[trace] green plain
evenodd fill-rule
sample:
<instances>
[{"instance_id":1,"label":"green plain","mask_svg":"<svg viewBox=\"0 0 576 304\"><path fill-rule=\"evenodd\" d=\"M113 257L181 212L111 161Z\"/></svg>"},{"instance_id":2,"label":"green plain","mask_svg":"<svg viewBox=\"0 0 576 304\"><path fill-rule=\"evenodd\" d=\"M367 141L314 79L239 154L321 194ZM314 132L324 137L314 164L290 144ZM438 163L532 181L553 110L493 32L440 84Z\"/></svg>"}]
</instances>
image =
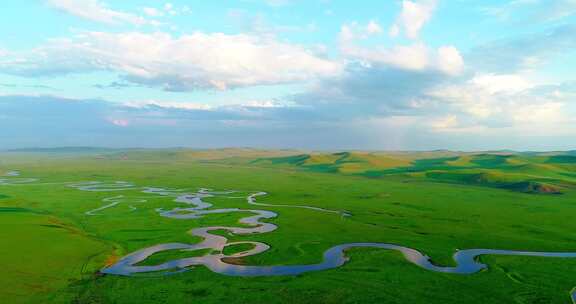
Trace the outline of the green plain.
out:
<instances>
[{"instance_id":1,"label":"green plain","mask_svg":"<svg viewBox=\"0 0 576 304\"><path fill-rule=\"evenodd\" d=\"M454 303L570 303L570 292L576 285L576 259L486 256L480 258L490 268L474 275L459 275L430 272L408 263L399 253L374 249L354 249L347 253L352 260L341 268L292 276L240 278L218 275L200 266L177 275L126 277L98 274L97 270L130 252L159 243L200 241L186 234L192 228L210 226L239 226L237 220L251 213L219 214L192 220L177 220L160 217L154 209L180 206L169 199L133 191L111 192L85 192L65 186L64 182L89 181L129 181L141 186L190 189L240 190L242 195L264 190L270 194L257 199L262 203L304 205L351 212L351 217L303 209L275 207L257 207L279 213L272 222L280 227L271 233L229 237L230 241L260 241L272 246L267 252L246 258L243 262L250 265L285 265L318 263L326 249L341 243L360 242L394 243L423 251L437 264L452 265L451 255L458 249L486 248L539 251L576 251L576 169L576 163L571 155L430 152L426 153L308 153L236 151L164 151L144 150L96 154L2 154L0 172L19 169L24 177L34 177L51 184L0 185L0 258L3 269L0 275L0 297L7 303ZM87 216L84 212L103 206L101 199L119 194L135 198L134 211L125 204L101 211L98 216ZM242 199L206 199L218 208L255 208ZM153 257L150 263L203 253L171 252ZM143 195L149 199L147 203L135 203ZM244 250L230 247L227 253Z\"/></svg>"}]
</instances>

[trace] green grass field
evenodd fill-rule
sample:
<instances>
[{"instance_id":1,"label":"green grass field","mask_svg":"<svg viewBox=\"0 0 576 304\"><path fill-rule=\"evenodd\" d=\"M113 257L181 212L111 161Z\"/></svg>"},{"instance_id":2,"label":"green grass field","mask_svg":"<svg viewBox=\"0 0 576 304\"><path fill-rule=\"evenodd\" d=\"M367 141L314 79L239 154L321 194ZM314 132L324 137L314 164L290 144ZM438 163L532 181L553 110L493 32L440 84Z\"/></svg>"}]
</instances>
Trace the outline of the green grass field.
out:
<instances>
[{"instance_id":1,"label":"green grass field","mask_svg":"<svg viewBox=\"0 0 576 304\"><path fill-rule=\"evenodd\" d=\"M407 152L374 153L364 152L329 153L289 151L226 150L212 151L170 150L94 151L52 151L0 154L0 175L11 170L20 170L23 177L39 178L39 183L0 186L0 258L4 269L0 274L0 298L3 303L454 303L571 303L570 292L576 285L576 259L499 256L484 256L480 258L490 268L473 275L445 274L427 271L408 263L399 253L375 249L354 249L348 252L351 261L340 268L294 276L262 277L227 277L200 266L176 275L125 277L99 274L98 270L130 252L152 245L171 242L194 243L200 241L185 233L192 228L210 226L239 226L237 221L246 214L214 214L198 219L176 220L159 216L155 209L178 207L170 198L154 197L143 203L137 201L143 195L136 191L122 191L122 195L133 199L132 207L122 204L100 211L96 217L84 214L103 205L102 199L121 193L80 191L66 186L65 182L90 181L129 181L137 185L196 190L203 187L217 190L266 191L269 195L257 199L262 203L311 206L351 212L350 217L304 209L277 207L258 207L278 213L279 217L269 220L280 228L270 233L228 237L230 241L260 241L272 246L268 251L238 261L250 265L288 265L318 263L325 250L337 244L355 242L379 242L399 244L423 251L437 264L452 265L451 255L458 249L485 248L537 251L576 252L576 156L572 153L459 153L443 151L411 153ZM255 209L243 199L224 199L216 197L206 199L217 208ZM197 252L167 252L145 261L152 264L176 258L201 254ZM231 253L247 249L230 247L226 250Z\"/></svg>"}]
</instances>

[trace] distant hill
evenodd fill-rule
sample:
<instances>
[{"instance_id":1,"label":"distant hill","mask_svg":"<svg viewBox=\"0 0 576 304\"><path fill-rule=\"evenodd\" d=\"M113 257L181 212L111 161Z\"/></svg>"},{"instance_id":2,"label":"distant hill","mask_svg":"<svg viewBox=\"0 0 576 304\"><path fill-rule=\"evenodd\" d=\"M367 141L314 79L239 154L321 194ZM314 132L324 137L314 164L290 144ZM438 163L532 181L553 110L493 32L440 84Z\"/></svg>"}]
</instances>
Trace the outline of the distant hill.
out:
<instances>
[{"instance_id":1,"label":"distant hill","mask_svg":"<svg viewBox=\"0 0 576 304\"><path fill-rule=\"evenodd\" d=\"M398 177L416 179L424 179L439 182L465 184L505 189L512 191L536 194L560 194L565 187L576 187L576 155L571 152L528 153L507 151L477 152L454 152L441 150L426 152L352 152L299 154L290 156L261 158L253 160L250 164L258 166L283 167L327 173L333 173L363 176L373 178L391 178Z\"/></svg>"},{"instance_id":2,"label":"distant hill","mask_svg":"<svg viewBox=\"0 0 576 304\"><path fill-rule=\"evenodd\" d=\"M498 151L462 152L443 150L410 152L406 151L384 152L351 151L337 152L315 152L292 150L272 150L247 148L199 149L178 148L168 149L121 149L90 147L60 147L56 148L32 148L7 150L10 152L79 154L91 157L95 154L99 154L97 159L127 161L134 160L156 162L195 162L303 170L324 173L363 176L369 178L401 178L408 181L424 180L445 183L464 184L503 189L532 194L559 194L569 188L576 188L576 151L556 152L517 152L505 150Z\"/></svg>"},{"instance_id":3,"label":"distant hill","mask_svg":"<svg viewBox=\"0 0 576 304\"><path fill-rule=\"evenodd\" d=\"M32 147L34 148L26 148L12 149L4 150L4 152L11 152L34 153L93 153L110 152L122 150L130 150L128 149L101 148L99 147L64 147L42 148L38 148Z\"/></svg>"}]
</instances>

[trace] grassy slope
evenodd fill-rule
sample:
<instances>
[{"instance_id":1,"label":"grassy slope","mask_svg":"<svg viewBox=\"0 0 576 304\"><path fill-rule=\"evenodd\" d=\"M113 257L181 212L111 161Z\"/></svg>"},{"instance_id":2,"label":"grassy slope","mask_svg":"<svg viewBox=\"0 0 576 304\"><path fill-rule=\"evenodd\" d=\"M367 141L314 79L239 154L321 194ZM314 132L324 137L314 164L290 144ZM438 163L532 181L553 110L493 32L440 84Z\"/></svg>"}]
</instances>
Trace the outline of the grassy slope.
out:
<instances>
[{"instance_id":1,"label":"grassy slope","mask_svg":"<svg viewBox=\"0 0 576 304\"><path fill-rule=\"evenodd\" d=\"M56 294L74 280L79 280L83 278L83 274L91 276L96 268L103 262L98 260L99 255L108 251L107 246L86 236L83 232L52 216L35 213L30 210L15 208L0 208L0 239L3 243L0 247L0 256L3 260L0 278L0 295L4 303L37 303L48 302L56 296L62 299L67 299L66 294Z\"/></svg>"},{"instance_id":2,"label":"grassy slope","mask_svg":"<svg viewBox=\"0 0 576 304\"><path fill-rule=\"evenodd\" d=\"M562 192L562 188L576 186L576 157L568 154L543 155L498 153L464 153L456 154L445 152L393 153L386 154L380 153L343 152L332 154L302 154L294 156L266 158L260 158L251 163L262 166L280 166L303 169L317 172L340 173L373 177L394 176L418 178L431 181L455 183L501 188L519 192L557 194Z\"/></svg>"},{"instance_id":3,"label":"grassy slope","mask_svg":"<svg viewBox=\"0 0 576 304\"><path fill-rule=\"evenodd\" d=\"M259 190L269 191L270 196L262 198L264 202L284 204L310 205L327 208L349 210L354 216L346 219L309 210L265 207L281 214L274 222L280 227L276 232L230 239L262 241L272 245L272 250L246 260L252 264L297 264L318 262L322 251L338 243L365 241L398 243L425 251L437 262L447 264L455 248L499 248L512 249L574 251L576 242L576 223L570 219L576 210L574 191L569 189L561 196L543 196L457 184L429 183L426 179L392 175L374 179L357 176L286 170L286 166L267 168L190 162L178 158L172 161L104 160L57 161L18 165L27 174L53 181L86 180L130 180L139 184L172 187ZM489 270L472 276L449 275L427 272L407 263L396 253L369 249L352 251L352 262L338 269L292 277L258 278L234 278L218 275L200 267L180 275L161 278L86 277L71 284L65 292L76 295L78 303L169 303L173 302L228 303L478 303L567 303L569 290L573 287L576 261L535 258L501 257L483 257L492 266ZM194 241L185 232L191 228L200 226L234 224L239 217L232 215L216 215L197 220L179 221L161 218L152 210L158 206L169 207L174 203L160 199L143 204L133 213L125 205L108 210L102 216L86 217L83 212L101 205L100 199L111 194L107 193L90 193L51 186L1 187L0 192L19 199L0 200L0 204L45 210L120 248L116 254L121 254L157 243ZM218 207L248 207L244 200L212 199ZM3 273L4 280L21 280L10 273ZM67 299L56 297L53 302ZM42 257L42 251L32 251ZM22 261L13 267L23 267Z\"/></svg>"}]
</instances>

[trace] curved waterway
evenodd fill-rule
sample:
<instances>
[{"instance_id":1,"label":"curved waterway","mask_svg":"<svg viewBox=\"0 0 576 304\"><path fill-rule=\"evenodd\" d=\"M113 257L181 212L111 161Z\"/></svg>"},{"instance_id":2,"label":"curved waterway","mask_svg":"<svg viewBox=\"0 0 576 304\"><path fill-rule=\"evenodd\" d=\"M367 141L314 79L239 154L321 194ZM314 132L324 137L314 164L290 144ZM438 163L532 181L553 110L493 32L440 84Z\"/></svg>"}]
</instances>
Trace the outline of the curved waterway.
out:
<instances>
[{"instance_id":1,"label":"curved waterway","mask_svg":"<svg viewBox=\"0 0 576 304\"><path fill-rule=\"evenodd\" d=\"M276 230L278 226L265 221L277 217L277 213L266 210L232 208L218 209L209 209L214 206L202 199L219 196L230 198L239 198L226 196L238 191L215 191L204 188L192 193L181 189L168 189L152 187L139 187L126 181L110 182L89 181L69 183L65 185L82 191L105 192L136 190L146 194L173 198L174 202L186 205L168 210L160 208L156 210L160 216L180 220L196 219L210 214L233 213L251 213L238 221L244 227L213 226L196 228L188 231L189 234L201 238L201 242L195 244L179 243L164 243L141 249L125 256L111 266L101 269L100 272L113 275L129 276L141 273L156 273L160 275L176 273L189 270L194 266L204 266L214 272L231 276L265 276L296 275L308 272L337 268L349 261L345 254L346 249L363 247L384 249L400 252L407 261L421 268L435 272L459 274L473 274L488 267L479 261L478 257L485 255L525 256L559 258L576 258L576 252L539 252L491 249L467 249L458 251L452 256L456 266L448 267L433 264L428 256L415 249L390 243L351 243L334 246L324 252L322 262L316 264L300 265L260 266L238 265L230 263L231 259L251 256L267 251L271 247L265 243L251 241L229 242L226 237L211 233L215 231L226 231L232 235L245 235L270 232ZM209 252L202 256L175 259L158 265L138 265L153 255L166 251L177 250L184 252L209 249ZM350 216L349 212L332 210L309 206L285 205L277 205L258 203L255 198L268 194L264 192L256 192L245 197L248 204L257 206L270 207L302 208L322 212L338 214L342 216ZM103 199L104 206L86 212L87 215L97 215L109 208L125 203L146 203L146 199L128 199L123 194ZM35 183L37 178L21 178L19 171L11 171L0 179L0 185L18 185ZM240 244L250 244L251 249L229 255L223 253L226 247ZM576 304L576 288L569 295ZM131 210L136 208L130 205Z\"/></svg>"},{"instance_id":2,"label":"curved waterway","mask_svg":"<svg viewBox=\"0 0 576 304\"><path fill-rule=\"evenodd\" d=\"M4 174L4 176L0 177L0 185L12 185L29 184L38 181L38 179L34 178L21 178L20 176L20 172L18 171L9 171Z\"/></svg>"}]
</instances>

